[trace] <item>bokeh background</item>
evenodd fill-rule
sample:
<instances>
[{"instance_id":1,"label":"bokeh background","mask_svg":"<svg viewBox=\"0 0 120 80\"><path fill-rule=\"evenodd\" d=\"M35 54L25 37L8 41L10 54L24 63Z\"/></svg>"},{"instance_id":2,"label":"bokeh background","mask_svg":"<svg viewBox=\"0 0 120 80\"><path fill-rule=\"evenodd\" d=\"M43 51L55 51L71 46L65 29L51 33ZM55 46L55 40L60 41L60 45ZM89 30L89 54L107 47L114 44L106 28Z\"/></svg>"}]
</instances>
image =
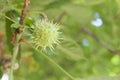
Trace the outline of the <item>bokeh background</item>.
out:
<instances>
[{"instance_id":1,"label":"bokeh background","mask_svg":"<svg viewBox=\"0 0 120 80\"><path fill-rule=\"evenodd\" d=\"M61 41L60 46L55 46L55 50L51 51L49 51L50 55L46 54L64 69L78 80L120 80L120 75L119 77L120 71L120 24L120 0L31 0L28 11L28 13L27 17L29 17L40 12L44 12L48 17L51 20L61 25L61 30L62 34L61 35L63 39ZM23 43L21 47L21 57L18 62L19 64L19 68L15 70L14 77L15 75L15 80L71 80L54 65L41 55L30 48L25 44ZM21 10L23 5L24 0L0 0L0 43L3 45L0 45L0 50L1 58L3 53L6 58L10 58L11 56L10 51L9 51L7 42L5 26L6 21L4 16L5 12L11 9L15 9L16 10L20 13ZM3 69L4 64L0 64L0 70L1 78L3 74L7 72L7 71L4 67Z\"/></svg>"}]
</instances>

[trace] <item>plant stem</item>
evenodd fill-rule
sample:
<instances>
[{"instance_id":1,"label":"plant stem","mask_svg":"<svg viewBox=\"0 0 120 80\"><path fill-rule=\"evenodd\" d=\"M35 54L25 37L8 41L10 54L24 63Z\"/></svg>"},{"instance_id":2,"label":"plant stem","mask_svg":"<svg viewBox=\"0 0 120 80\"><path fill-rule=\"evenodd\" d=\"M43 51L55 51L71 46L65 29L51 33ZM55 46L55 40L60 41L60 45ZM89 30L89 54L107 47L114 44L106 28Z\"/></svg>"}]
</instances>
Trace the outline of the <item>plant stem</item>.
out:
<instances>
[{"instance_id":1,"label":"plant stem","mask_svg":"<svg viewBox=\"0 0 120 80\"><path fill-rule=\"evenodd\" d=\"M58 68L66 75L72 80L75 80L75 78L67 72L60 66L54 61L45 54L37 50L38 53L41 53L42 57L43 56L49 61L53 64Z\"/></svg>"},{"instance_id":2,"label":"plant stem","mask_svg":"<svg viewBox=\"0 0 120 80\"><path fill-rule=\"evenodd\" d=\"M16 40L16 42L13 49L13 52L11 65L9 77L9 80L14 80L13 72L14 70L14 66L18 52L20 44L19 45L19 41L21 38L22 34L18 34Z\"/></svg>"},{"instance_id":3,"label":"plant stem","mask_svg":"<svg viewBox=\"0 0 120 80\"><path fill-rule=\"evenodd\" d=\"M24 4L22 10L21 17L19 22L21 26L20 27L20 28L17 28L14 33L12 39L12 43L14 44L13 53L11 65L9 77L9 80L14 80L13 72L14 70L14 66L16 59L17 54L18 54L20 43L19 42L21 38L24 26L26 15L27 10L28 6L28 5L30 2L30 0L24 0ZM21 27L23 29L20 29ZM7 18L8 18L8 17L7 16Z\"/></svg>"},{"instance_id":4,"label":"plant stem","mask_svg":"<svg viewBox=\"0 0 120 80\"><path fill-rule=\"evenodd\" d=\"M15 61L16 61L16 57L19 49L19 44L17 42L13 49L13 53L11 65L10 71L9 80L14 80L13 74Z\"/></svg>"}]
</instances>

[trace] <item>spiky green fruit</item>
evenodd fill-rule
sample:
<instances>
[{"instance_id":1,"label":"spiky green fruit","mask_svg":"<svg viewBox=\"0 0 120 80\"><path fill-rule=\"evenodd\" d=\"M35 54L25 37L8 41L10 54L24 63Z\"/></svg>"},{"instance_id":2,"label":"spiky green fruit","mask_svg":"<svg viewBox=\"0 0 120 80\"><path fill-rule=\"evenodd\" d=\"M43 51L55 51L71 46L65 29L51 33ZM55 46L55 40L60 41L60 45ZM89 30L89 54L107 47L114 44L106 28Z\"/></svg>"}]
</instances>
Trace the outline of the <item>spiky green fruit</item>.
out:
<instances>
[{"instance_id":1,"label":"spiky green fruit","mask_svg":"<svg viewBox=\"0 0 120 80\"><path fill-rule=\"evenodd\" d=\"M40 21L36 21L34 25L33 27L32 25L32 30L33 28L32 33L32 42L36 48L43 48L41 49L45 51L47 49L45 48L50 48L51 50L54 49L53 46L55 44L59 44L59 38L60 34L59 29L59 25L58 24L54 24L53 22L42 20L38 20Z\"/></svg>"}]
</instances>

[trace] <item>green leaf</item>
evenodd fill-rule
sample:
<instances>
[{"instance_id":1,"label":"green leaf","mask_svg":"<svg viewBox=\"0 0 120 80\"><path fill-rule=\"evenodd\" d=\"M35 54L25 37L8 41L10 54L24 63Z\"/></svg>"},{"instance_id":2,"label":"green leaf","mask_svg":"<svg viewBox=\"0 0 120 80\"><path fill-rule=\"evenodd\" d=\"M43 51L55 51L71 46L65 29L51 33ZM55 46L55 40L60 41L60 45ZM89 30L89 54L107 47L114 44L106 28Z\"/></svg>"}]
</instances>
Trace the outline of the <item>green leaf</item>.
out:
<instances>
[{"instance_id":1,"label":"green leaf","mask_svg":"<svg viewBox=\"0 0 120 80\"><path fill-rule=\"evenodd\" d=\"M12 53L13 45L11 42L12 41L12 37L13 31L11 27L11 26L13 23L13 21L12 21L7 18L5 20L6 23L5 24L6 28L5 26L6 30L7 43L8 47L11 53ZM14 10L10 10L6 12L6 16L13 20L18 20L19 16L19 14Z\"/></svg>"},{"instance_id":2,"label":"green leaf","mask_svg":"<svg viewBox=\"0 0 120 80\"><path fill-rule=\"evenodd\" d=\"M20 28L21 25L18 23L13 23L11 26L11 28L18 29L16 28Z\"/></svg>"},{"instance_id":3,"label":"green leaf","mask_svg":"<svg viewBox=\"0 0 120 80\"><path fill-rule=\"evenodd\" d=\"M25 20L25 24L29 26L33 25L34 21L30 18L26 18Z\"/></svg>"}]
</instances>

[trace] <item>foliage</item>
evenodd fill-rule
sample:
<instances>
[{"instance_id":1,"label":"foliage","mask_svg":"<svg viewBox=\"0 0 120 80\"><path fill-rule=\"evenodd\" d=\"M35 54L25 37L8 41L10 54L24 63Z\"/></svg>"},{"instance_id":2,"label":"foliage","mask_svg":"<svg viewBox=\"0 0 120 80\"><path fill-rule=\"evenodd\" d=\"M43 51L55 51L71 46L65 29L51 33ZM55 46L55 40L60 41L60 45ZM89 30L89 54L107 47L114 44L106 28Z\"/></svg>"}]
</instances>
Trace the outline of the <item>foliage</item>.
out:
<instances>
[{"instance_id":1,"label":"foliage","mask_svg":"<svg viewBox=\"0 0 120 80\"><path fill-rule=\"evenodd\" d=\"M120 56L119 58L120 50L120 30L119 32L120 28L119 29L120 23L120 1L118 0L31 0L29 6L27 13L27 16L25 22L25 28L24 32L22 36L23 41L20 47L19 55L17 58L17 62L19 63L19 67L18 69L14 71L14 74L15 80L70 80L69 76L67 76L54 64L51 61L41 54L44 54L48 56L48 57L58 64L66 71L71 75L75 77L76 80L118 80L120 77L119 78L120 71L119 66L120 68ZM21 25L18 22L20 18L21 11L23 4L24 0L0 0L0 25L1 23L0 32L0 76L5 73L7 72L8 68L4 67L10 61L12 53L13 47L14 45L11 44L12 35L16 28L17 28ZM28 29L35 21L40 19L45 16L40 15L42 14L40 13L45 13L50 20L54 20L52 21L61 25L62 38L64 38L60 41L60 45L54 45L55 49L53 51L49 50L45 52L38 51L32 48L32 46L28 44L30 42L30 38L28 34L29 33L31 33ZM96 23L97 21L100 25L98 26L92 23L92 21ZM3 57L6 60L7 61L3 63ZM52 54L53 55L47 55L47 53ZM2 55L4 52L4 57ZM101 22L98 21L100 20Z\"/></svg>"}]
</instances>

